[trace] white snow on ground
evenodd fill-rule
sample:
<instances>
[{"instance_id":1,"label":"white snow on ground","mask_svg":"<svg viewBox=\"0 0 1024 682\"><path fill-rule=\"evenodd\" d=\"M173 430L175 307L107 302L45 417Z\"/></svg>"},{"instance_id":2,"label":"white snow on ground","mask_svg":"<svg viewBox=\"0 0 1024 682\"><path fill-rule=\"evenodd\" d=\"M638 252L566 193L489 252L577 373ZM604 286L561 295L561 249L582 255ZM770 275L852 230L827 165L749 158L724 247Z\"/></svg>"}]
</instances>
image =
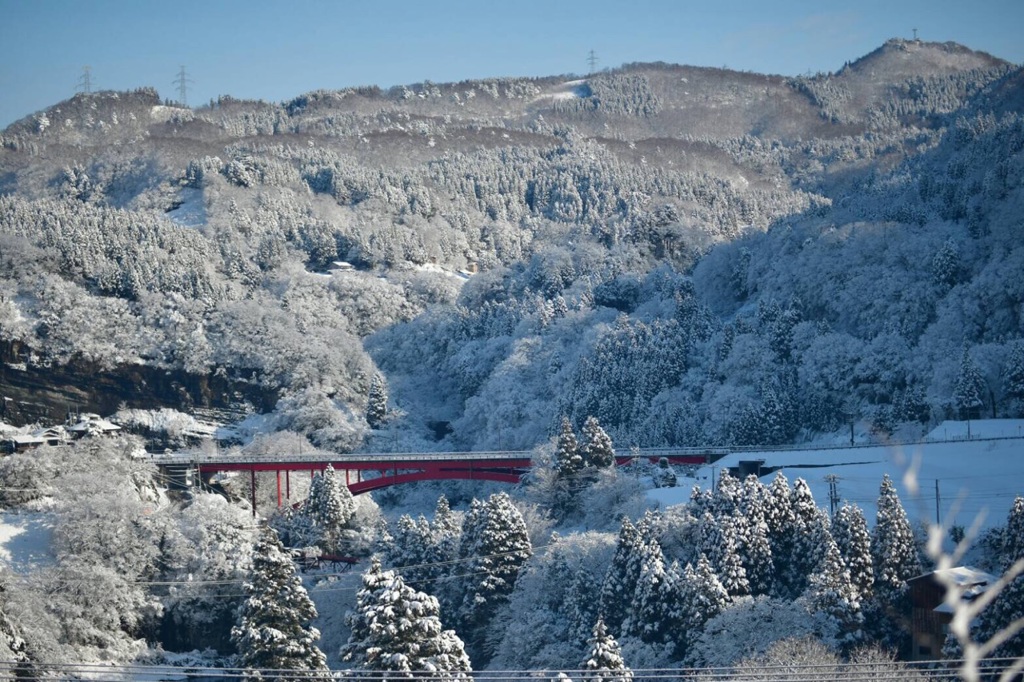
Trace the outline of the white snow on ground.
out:
<instances>
[{"instance_id":1,"label":"white snow on ground","mask_svg":"<svg viewBox=\"0 0 1024 682\"><path fill-rule=\"evenodd\" d=\"M50 549L53 530L53 517L50 513L21 511L23 512L0 512L0 559L6 563L17 573L27 573L40 566L54 563L54 558Z\"/></svg>"},{"instance_id":2,"label":"white snow on ground","mask_svg":"<svg viewBox=\"0 0 1024 682\"><path fill-rule=\"evenodd\" d=\"M1024 494L1024 438L1016 438L1017 429L1024 427L1024 420L983 420L971 422L971 440L966 439L967 423L945 422L931 432L930 438L964 438L954 442L927 442L905 445L782 451L733 453L709 466L698 469L696 480L679 477L680 487L650 490L647 496L665 506L688 502L693 483L707 489L723 468L736 467L740 461L764 460L764 467L780 467L791 483L798 477L808 482L818 505L827 509L829 505L829 485L824 476L837 475L840 501L855 503L864 510L870 524L874 522L880 482L886 472L895 481L908 516L915 522L936 522L936 480L939 488L939 517L943 524L970 527L978 515L984 513L983 528L1004 525L1015 496ZM909 468L915 469L919 489L915 495L907 486L904 476ZM761 476L767 484L775 474Z\"/></svg>"},{"instance_id":3,"label":"white snow on ground","mask_svg":"<svg viewBox=\"0 0 1024 682\"><path fill-rule=\"evenodd\" d=\"M180 206L166 213L167 217L177 224L186 227L198 227L206 224L207 216L202 191L192 188L184 188L181 195L183 202Z\"/></svg>"}]
</instances>

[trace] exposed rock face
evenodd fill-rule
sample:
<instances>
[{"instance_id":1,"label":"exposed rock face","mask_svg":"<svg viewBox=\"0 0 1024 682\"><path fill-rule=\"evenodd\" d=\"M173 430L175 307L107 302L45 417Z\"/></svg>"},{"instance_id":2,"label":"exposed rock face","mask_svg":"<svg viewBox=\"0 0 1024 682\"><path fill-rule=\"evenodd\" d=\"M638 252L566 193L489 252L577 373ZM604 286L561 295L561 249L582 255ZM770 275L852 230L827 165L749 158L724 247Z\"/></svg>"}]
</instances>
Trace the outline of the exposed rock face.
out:
<instances>
[{"instance_id":1,"label":"exposed rock face","mask_svg":"<svg viewBox=\"0 0 1024 682\"><path fill-rule=\"evenodd\" d=\"M219 374L196 375L177 370L168 370L142 365L124 365L112 370L102 370L89 361L75 360L66 365L43 367L31 365L27 360L27 348L16 343L0 343L0 419L12 425L21 425L42 421L47 422L62 421L70 408L104 415L113 413L122 407L148 409L167 407L190 413L198 409L231 412L238 412L247 403L260 412L272 410L278 398L277 393L254 384Z\"/></svg>"}]
</instances>

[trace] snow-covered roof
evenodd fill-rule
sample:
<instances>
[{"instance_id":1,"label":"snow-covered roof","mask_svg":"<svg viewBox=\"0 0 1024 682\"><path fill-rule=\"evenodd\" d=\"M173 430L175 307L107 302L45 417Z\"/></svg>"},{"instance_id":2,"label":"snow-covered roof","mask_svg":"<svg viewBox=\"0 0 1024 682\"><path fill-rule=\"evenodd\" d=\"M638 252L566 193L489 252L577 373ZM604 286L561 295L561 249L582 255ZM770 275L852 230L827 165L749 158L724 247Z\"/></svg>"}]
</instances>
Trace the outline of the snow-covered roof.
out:
<instances>
[{"instance_id":1,"label":"snow-covered roof","mask_svg":"<svg viewBox=\"0 0 1024 682\"><path fill-rule=\"evenodd\" d=\"M29 434L17 434L9 436L8 440L19 446L34 445L38 445L42 444L46 441L41 437Z\"/></svg>"},{"instance_id":2,"label":"snow-covered roof","mask_svg":"<svg viewBox=\"0 0 1024 682\"><path fill-rule=\"evenodd\" d=\"M993 584L998 578L984 571L972 567L962 566L946 569L936 570L911 579L908 582L934 576L943 582L949 582L961 587L966 587Z\"/></svg>"},{"instance_id":3,"label":"snow-covered roof","mask_svg":"<svg viewBox=\"0 0 1024 682\"><path fill-rule=\"evenodd\" d=\"M935 580L942 584L953 584L960 588L962 601L967 602L972 601L988 589L988 587L997 581L996 577L984 571L969 566L961 566L938 570L921 575L911 579L907 582L913 582L926 579ZM936 612L947 614L954 614L955 608L949 604L945 602L932 609Z\"/></svg>"},{"instance_id":4,"label":"snow-covered roof","mask_svg":"<svg viewBox=\"0 0 1024 682\"><path fill-rule=\"evenodd\" d=\"M32 435L43 439L61 439L66 438L67 434L63 426L53 426L44 429L40 429L32 432Z\"/></svg>"},{"instance_id":5,"label":"snow-covered roof","mask_svg":"<svg viewBox=\"0 0 1024 682\"><path fill-rule=\"evenodd\" d=\"M84 414L78 423L67 427L67 430L74 433L80 433L95 432L108 433L120 431L121 427L111 422L96 415L90 414Z\"/></svg>"}]
</instances>

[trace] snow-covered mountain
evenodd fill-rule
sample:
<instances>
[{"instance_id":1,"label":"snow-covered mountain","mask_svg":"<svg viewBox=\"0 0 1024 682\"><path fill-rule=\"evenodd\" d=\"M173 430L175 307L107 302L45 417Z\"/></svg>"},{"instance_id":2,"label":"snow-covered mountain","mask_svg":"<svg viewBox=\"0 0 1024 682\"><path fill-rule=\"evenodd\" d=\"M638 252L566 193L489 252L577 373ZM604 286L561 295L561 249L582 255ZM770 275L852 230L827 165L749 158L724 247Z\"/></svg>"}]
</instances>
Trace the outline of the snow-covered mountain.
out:
<instances>
[{"instance_id":1,"label":"snow-covered mountain","mask_svg":"<svg viewBox=\"0 0 1024 682\"><path fill-rule=\"evenodd\" d=\"M881 433L960 416L1021 416L1024 387L1020 223L1022 161L1021 68L958 45L893 40L832 74L792 78L664 64L633 64L582 79L569 76L311 92L281 104L221 99L194 110L170 106L149 89L79 95L11 125L0 136L0 339L5 347L0 385L17 386L22 368L76 366L75 374L118 377L140 365L175 372L165 407L223 406L203 377L253 410L276 402L276 428L304 433L320 446L336 448L530 448L547 439L563 413L577 425L596 415L620 445L781 444L867 420ZM56 411L75 399L153 408L118 390L103 396L72 385L53 392ZM390 393L389 416L369 430L364 413L373 376L381 376Z\"/></svg>"}]
</instances>

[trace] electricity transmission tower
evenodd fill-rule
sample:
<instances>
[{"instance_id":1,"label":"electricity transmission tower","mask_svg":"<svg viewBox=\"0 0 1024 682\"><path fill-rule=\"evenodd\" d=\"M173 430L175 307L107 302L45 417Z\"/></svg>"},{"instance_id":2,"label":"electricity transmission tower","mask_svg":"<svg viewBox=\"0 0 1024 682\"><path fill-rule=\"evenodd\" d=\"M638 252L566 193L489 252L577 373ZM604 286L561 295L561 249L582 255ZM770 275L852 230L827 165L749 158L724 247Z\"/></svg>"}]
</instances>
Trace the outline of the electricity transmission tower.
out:
<instances>
[{"instance_id":1,"label":"electricity transmission tower","mask_svg":"<svg viewBox=\"0 0 1024 682\"><path fill-rule=\"evenodd\" d=\"M85 94L90 94L92 90L91 73L91 66L87 65L82 67L82 74L79 79L76 87L76 91L79 91Z\"/></svg>"},{"instance_id":2,"label":"electricity transmission tower","mask_svg":"<svg viewBox=\"0 0 1024 682\"><path fill-rule=\"evenodd\" d=\"M589 74L592 75L595 71L596 64L598 63L598 58L594 50L592 48L589 52L587 60L589 67Z\"/></svg>"},{"instance_id":3,"label":"electricity transmission tower","mask_svg":"<svg viewBox=\"0 0 1024 682\"><path fill-rule=\"evenodd\" d=\"M194 82L193 80L187 77L185 65L181 65L178 76L173 83L178 89L179 98L178 99L179 105L183 107L187 107L187 98L188 84Z\"/></svg>"}]
</instances>

